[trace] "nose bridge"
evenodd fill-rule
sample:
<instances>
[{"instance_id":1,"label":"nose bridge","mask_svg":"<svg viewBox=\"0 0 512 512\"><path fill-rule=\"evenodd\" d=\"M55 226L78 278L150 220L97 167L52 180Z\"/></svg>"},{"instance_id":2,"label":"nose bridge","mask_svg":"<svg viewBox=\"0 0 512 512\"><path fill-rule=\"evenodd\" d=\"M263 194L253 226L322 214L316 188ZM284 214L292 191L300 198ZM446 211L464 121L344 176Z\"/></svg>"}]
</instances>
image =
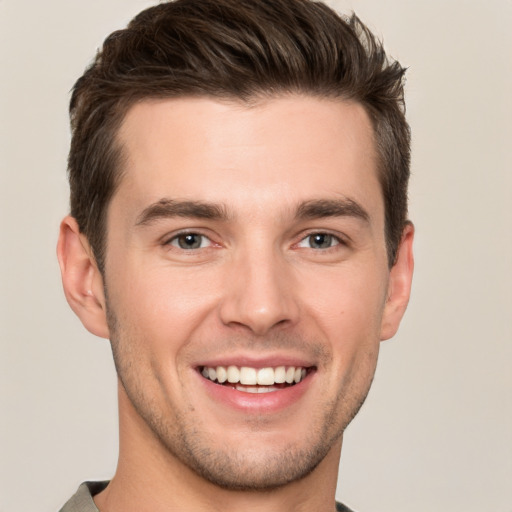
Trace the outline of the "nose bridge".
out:
<instances>
[{"instance_id":1,"label":"nose bridge","mask_svg":"<svg viewBox=\"0 0 512 512\"><path fill-rule=\"evenodd\" d=\"M225 295L221 307L221 321L227 325L242 325L248 328L255 334L263 335L275 326L294 323L298 317L298 305L296 299L293 295L292 277L281 253L269 244L264 247L260 243L258 248L240 250L232 264L229 274L229 283L226 287Z\"/></svg>"}]
</instances>

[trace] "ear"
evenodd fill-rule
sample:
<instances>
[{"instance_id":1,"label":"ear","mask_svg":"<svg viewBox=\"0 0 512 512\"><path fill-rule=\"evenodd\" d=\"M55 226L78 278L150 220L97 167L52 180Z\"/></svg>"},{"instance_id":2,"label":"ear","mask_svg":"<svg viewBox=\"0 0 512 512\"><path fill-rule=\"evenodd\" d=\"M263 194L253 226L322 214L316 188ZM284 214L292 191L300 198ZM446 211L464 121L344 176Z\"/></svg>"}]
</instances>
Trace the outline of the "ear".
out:
<instances>
[{"instance_id":1,"label":"ear","mask_svg":"<svg viewBox=\"0 0 512 512\"><path fill-rule=\"evenodd\" d=\"M385 306L381 327L381 340L385 340L394 336L398 329L401 320L406 310L410 295L414 264L413 249L414 227L412 223L408 222L404 228L395 263L391 269L388 286L388 294Z\"/></svg>"},{"instance_id":2,"label":"ear","mask_svg":"<svg viewBox=\"0 0 512 512\"><path fill-rule=\"evenodd\" d=\"M109 338L109 332L107 323L103 279L99 271L90 246L85 236L81 234L76 220L70 216L66 216L61 223L57 251L65 296L71 308L90 332L100 337Z\"/></svg>"}]
</instances>

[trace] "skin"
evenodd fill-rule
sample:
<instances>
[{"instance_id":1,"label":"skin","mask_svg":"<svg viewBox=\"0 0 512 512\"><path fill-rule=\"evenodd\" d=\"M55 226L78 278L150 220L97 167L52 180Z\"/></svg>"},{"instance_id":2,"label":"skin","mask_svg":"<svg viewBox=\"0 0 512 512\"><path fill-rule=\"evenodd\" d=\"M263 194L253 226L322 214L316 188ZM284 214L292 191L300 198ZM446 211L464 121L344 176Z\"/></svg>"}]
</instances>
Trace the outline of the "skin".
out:
<instances>
[{"instance_id":1,"label":"skin","mask_svg":"<svg viewBox=\"0 0 512 512\"><path fill-rule=\"evenodd\" d=\"M411 224L405 227L395 266L389 269L384 234L384 205L377 174L372 127L363 107L354 103L294 95L262 100L250 106L198 97L141 102L129 110L118 135L126 156L124 175L108 209L106 275L99 274L90 247L71 216L63 220L58 250L67 300L87 328L96 335L111 339L119 379L120 451L118 469L109 487L94 499L102 512L149 510L328 510L333 509L342 433L363 402L373 378L380 342L395 334L408 302L413 266ZM203 364L238 364L242 361L251 366L277 366L281 361L298 362L311 369L293 400L277 390L271 399L254 397L226 402L220 386L206 382L197 369ZM198 243L198 248L181 248L188 239ZM207 217L196 205L211 205ZM329 204L329 214L318 206Z\"/></svg>"}]
</instances>

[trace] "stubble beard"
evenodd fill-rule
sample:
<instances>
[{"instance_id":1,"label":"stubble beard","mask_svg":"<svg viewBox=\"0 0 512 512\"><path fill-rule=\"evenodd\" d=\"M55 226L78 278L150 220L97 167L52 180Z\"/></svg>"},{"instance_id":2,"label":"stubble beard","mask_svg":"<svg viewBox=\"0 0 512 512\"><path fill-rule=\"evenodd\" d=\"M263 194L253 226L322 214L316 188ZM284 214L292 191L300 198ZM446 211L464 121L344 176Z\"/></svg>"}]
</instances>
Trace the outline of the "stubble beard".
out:
<instances>
[{"instance_id":1,"label":"stubble beard","mask_svg":"<svg viewBox=\"0 0 512 512\"><path fill-rule=\"evenodd\" d=\"M114 314L108 309L108 316L114 362L120 382L132 406L160 445L163 451L212 484L227 490L269 492L304 478L313 472L341 438L346 427L358 412L370 389L373 372L362 392L360 386L356 397L350 393L352 385L345 387L341 386L336 397L324 405L324 413L311 430L307 439L302 440L301 446L290 444L270 452L261 448L241 451L229 446L221 446L214 437L186 419L186 415L174 410L162 411L154 397L150 396L140 377L137 353L129 347L134 347L129 336L123 335ZM264 425L266 420L263 416L252 419L249 428L257 436L259 426Z\"/></svg>"}]
</instances>

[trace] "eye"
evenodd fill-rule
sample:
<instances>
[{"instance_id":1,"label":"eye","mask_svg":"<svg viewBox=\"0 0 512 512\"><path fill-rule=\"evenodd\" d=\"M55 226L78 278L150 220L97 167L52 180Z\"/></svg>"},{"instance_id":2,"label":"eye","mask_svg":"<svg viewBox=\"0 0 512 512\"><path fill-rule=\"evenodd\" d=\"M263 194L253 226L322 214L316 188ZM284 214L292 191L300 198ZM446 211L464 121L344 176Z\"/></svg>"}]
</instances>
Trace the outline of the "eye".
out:
<instances>
[{"instance_id":1,"label":"eye","mask_svg":"<svg viewBox=\"0 0 512 512\"><path fill-rule=\"evenodd\" d=\"M183 233L172 238L167 244L184 250L190 250L199 249L211 246L212 244L209 238L203 235L196 233Z\"/></svg>"},{"instance_id":2,"label":"eye","mask_svg":"<svg viewBox=\"0 0 512 512\"><path fill-rule=\"evenodd\" d=\"M304 238L299 242L298 247L302 247L314 249L328 249L335 246L341 244L340 240L336 236L326 233L314 233L309 235Z\"/></svg>"}]
</instances>

